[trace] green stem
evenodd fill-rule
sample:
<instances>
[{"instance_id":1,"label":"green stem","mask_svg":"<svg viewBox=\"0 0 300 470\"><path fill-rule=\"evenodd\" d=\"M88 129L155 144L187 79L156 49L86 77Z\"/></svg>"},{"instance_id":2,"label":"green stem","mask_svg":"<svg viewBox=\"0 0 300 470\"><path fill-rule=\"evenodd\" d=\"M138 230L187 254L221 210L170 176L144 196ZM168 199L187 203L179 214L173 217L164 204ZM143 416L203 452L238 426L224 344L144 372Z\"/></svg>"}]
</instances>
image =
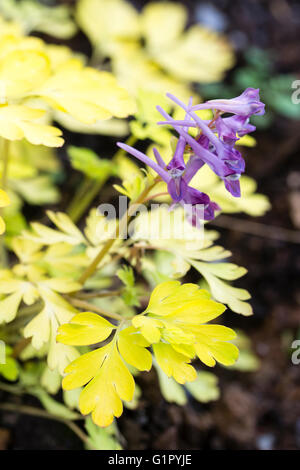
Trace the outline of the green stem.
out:
<instances>
[{"instance_id":1,"label":"green stem","mask_svg":"<svg viewBox=\"0 0 300 470\"><path fill-rule=\"evenodd\" d=\"M88 190L92 183L92 182L89 177L85 177L80 184L79 188L74 197L70 203L67 209L67 212L73 221L75 217L76 219L76 208L78 204L80 204L81 201L85 194Z\"/></svg>"},{"instance_id":2,"label":"green stem","mask_svg":"<svg viewBox=\"0 0 300 470\"><path fill-rule=\"evenodd\" d=\"M98 265L100 262L110 250L114 243L115 243L115 239L109 239L103 247L99 252L91 263L81 276L78 282L84 285L87 279L93 275L96 270Z\"/></svg>"},{"instance_id":3,"label":"green stem","mask_svg":"<svg viewBox=\"0 0 300 470\"><path fill-rule=\"evenodd\" d=\"M86 210L90 205L93 201L103 186L111 175L108 174L99 181L93 180L86 178L83 182L78 192L74 197L69 206L68 214L74 223L78 222ZM125 154L124 150L119 149L113 157L112 161L116 163L121 154ZM134 136L131 136L127 139L126 144L131 146L135 144L137 140Z\"/></svg>"},{"instance_id":4,"label":"green stem","mask_svg":"<svg viewBox=\"0 0 300 470\"><path fill-rule=\"evenodd\" d=\"M77 202L72 203L71 210L68 212L70 217L74 223L78 222L85 211L88 208L99 192L106 180L106 178L100 181L90 181L90 184L82 198Z\"/></svg>"},{"instance_id":5,"label":"green stem","mask_svg":"<svg viewBox=\"0 0 300 470\"><path fill-rule=\"evenodd\" d=\"M97 306L86 301L69 296L65 296L66 299L74 306L86 311L92 311L101 315L120 321L124 318L115 313L109 312Z\"/></svg>"},{"instance_id":6,"label":"green stem","mask_svg":"<svg viewBox=\"0 0 300 470\"><path fill-rule=\"evenodd\" d=\"M106 242L102 248L91 263L83 273L78 282L84 285L87 279L93 275L96 270L98 265L110 250L114 244L117 239L122 235L124 227L126 227L134 209L136 210L137 206L138 206L144 202L150 192L158 182L160 180L156 179L151 185L147 186L137 199L136 201L130 204L128 209L125 213L121 219L119 224L116 229L115 238L110 239Z\"/></svg>"},{"instance_id":7,"label":"green stem","mask_svg":"<svg viewBox=\"0 0 300 470\"><path fill-rule=\"evenodd\" d=\"M123 289L119 289L119 290L112 291L98 292L82 292L76 293L75 299L76 298L82 300L86 300L90 299L101 298L112 297L119 296L123 293Z\"/></svg>"},{"instance_id":8,"label":"green stem","mask_svg":"<svg viewBox=\"0 0 300 470\"><path fill-rule=\"evenodd\" d=\"M26 392L17 386L7 384L0 382L0 390L4 391L4 392L16 395L21 395L25 393Z\"/></svg>"}]
</instances>

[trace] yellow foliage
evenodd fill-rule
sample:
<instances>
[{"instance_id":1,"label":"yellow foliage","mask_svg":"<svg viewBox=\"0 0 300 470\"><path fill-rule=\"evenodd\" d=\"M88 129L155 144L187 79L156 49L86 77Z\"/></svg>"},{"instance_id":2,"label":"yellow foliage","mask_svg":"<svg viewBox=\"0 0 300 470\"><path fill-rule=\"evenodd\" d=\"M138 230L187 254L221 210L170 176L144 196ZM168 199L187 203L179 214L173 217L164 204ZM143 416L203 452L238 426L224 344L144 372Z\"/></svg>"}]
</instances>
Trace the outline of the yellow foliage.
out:
<instances>
[{"instance_id":1,"label":"yellow foliage","mask_svg":"<svg viewBox=\"0 0 300 470\"><path fill-rule=\"evenodd\" d=\"M157 92L163 95L169 91L186 100L191 92L189 82L209 82L222 80L225 72L233 66L234 56L230 43L223 37L199 25L195 25L187 29L187 10L182 4L154 2L147 4L140 15L130 3L124 0L80 0L77 6L76 17L80 26L87 35L95 48L95 55L100 55L112 58L112 69L122 84L135 96L140 89Z\"/></svg>"},{"instance_id":2,"label":"yellow foliage","mask_svg":"<svg viewBox=\"0 0 300 470\"><path fill-rule=\"evenodd\" d=\"M51 147L57 147L63 144L60 130L49 125L55 112L59 111L72 119L86 125L94 124L101 120L107 120L115 116L123 118L135 112L135 104L126 91L120 87L113 75L109 72L99 71L85 66L81 57L75 55L68 48L61 46L46 45L41 39L23 36L18 29L0 35L0 135L9 140L19 140L24 138L35 145L43 145Z\"/></svg>"},{"instance_id":3,"label":"yellow foliage","mask_svg":"<svg viewBox=\"0 0 300 470\"><path fill-rule=\"evenodd\" d=\"M207 325L206 323L221 315L225 309L224 305L212 301L207 291L201 290L196 284L181 284L177 281L167 281L158 285L152 293L147 309L141 314L134 317L132 322L135 327L140 329L143 336L151 343L159 343L154 349L158 363L169 377L173 376L180 384L191 380L191 366L187 366L188 360L197 355L207 366L214 366L217 361L225 365L233 364L238 356L238 350L234 345L228 342L236 336L233 330L220 325Z\"/></svg>"},{"instance_id":4,"label":"yellow foliage","mask_svg":"<svg viewBox=\"0 0 300 470\"><path fill-rule=\"evenodd\" d=\"M134 327L128 327L122 330L118 328L112 341L106 345L83 355L68 366L65 371L67 375L63 380L63 389L69 390L86 385L80 395L79 404L80 409L83 414L92 413L93 421L100 426L108 426L112 423L114 416L118 417L122 414L123 408L122 401L131 401L134 396L135 382L124 361L140 370L150 370L152 363L151 353L145 349L149 345ZM61 326L57 340L65 344L91 344L102 341L108 337L115 327L105 320L94 314L85 312L75 316L70 324Z\"/></svg>"}]
</instances>

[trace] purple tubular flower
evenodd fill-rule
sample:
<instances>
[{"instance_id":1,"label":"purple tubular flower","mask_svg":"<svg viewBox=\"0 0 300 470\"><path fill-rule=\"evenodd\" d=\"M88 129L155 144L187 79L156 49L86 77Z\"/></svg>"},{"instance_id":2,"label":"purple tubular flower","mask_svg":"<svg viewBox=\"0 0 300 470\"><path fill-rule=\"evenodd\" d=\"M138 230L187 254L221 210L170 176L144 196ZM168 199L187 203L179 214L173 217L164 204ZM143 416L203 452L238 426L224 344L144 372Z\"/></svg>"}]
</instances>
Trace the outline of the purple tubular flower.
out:
<instances>
[{"instance_id":1,"label":"purple tubular flower","mask_svg":"<svg viewBox=\"0 0 300 470\"><path fill-rule=\"evenodd\" d=\"M190 158L186 166L186 169L184 174L184 178L187 183L189 183L200 169L202 168L205 163L202 159L197 156L193 154Z\"/></svg>"},{"instance_id":2,"label":"purple tubular flower","mask_svg":"<svg viewBox=\"0 0 300 470\"><path fill-rule=\"evenodd\" d=\"M195 155L209 165L215 173L223 179L227 176L235 173L235 171L229 168L229 167L225 160L230 161L231 159L229 154L229 150L224 147L225 149L223 152L224 161L215 154L211 152L201 145L192 137L186 132L179 127L174 124L174 129L178 132L180 136L184 137L187 143L192 149ZM169 120L172 120L171 116L170 116L159 106L157 106L157 110L166 118ZM232 160L236 160L236 157ZM173 122L176 123L175 119Z\"/></svg>"},{"instance_id":3,"label":"purple tubular flower","mask_svg":"<svg viewBox=\"0 0 300 470\"><path fill-rule=\"evenodd\" d=\"M249 117L245 116L240 116L236 115L227 118L223 118L223 122L230 128L235 132L237 133L239 137L241 137L256 130L256 127L250 124L249 121Z\"/></svg>"},{"instance_id":4,"label":"purple tubular flower","mask_svg":"<svg viewBox=\"0 0 300 470\"><path fill-rule=\"evenodd\" d=\"M171 179L171 177L166 170L163 169L160 165L156 163L146 155L145 154L126 144L125 144L118 142L117 145L119 147L125 151L141 161L150 167L160 176L162 180L168 184Z\"/></svg>"},{"instance_id":5,"label":"purple tubular flower","mask_svg":"<svg viewBox=\"0 0 300 470\"><path fill-rule=\"evenodd\" d=\"M197 209L204 207L204 220L212 220L215 216L214 212L221 209L218 205L210 200L209 196L202 192L189 186L184 198L181 202L185 209L188 213L189 218L192 225L196 225L200 214L197 214Z\"/></svg>"},{"instance_id":6,"label":"purple tubular flower","mask_svg":"<svg viewBox=\"0 0 300 470\"><path fill-rule=\"evenodd\" d=\"M236 133L233 128L229 125L220 117L218 117L215 122L215 127L217 131L219 137L224 143L229 145L230 146L234 146L237 140L239 140L237 136L236 138Z\"/></svg>"},{"instance_id":7,"label":"purple tubular flower","mask_svg":"<svg viewBox=\"0 0 300 470\"><path fill-rule=\"evenodd\" d=\"M162 169L165 169L166 167L166 165L164 161L156 148L154 146L153 151L153 153L158 164Z\"/></svg>"},{"instance_id":8,"label":"purple tubular flower","mask_svg":"<svg viewBox=\"0 0 300 470\"><path fill-rule=\"evenodd\" d=\"M202 147L200 154L195 150L191 142L191 138L186 131L184 137L197 155L205 161L203 157L203 150L206 150L206 157L207 159L209 152L211 156L215 154L219 161L219 164L213 163L211 158L210 161L206 161L216 174L226 181L229 176L231 181L225 185L226 189L235 197L240 197L240 191L239 184L236 182L245 168L245 163L240 153L235 149L231 148L234 144L235 140L237 140L232 129L224 126L222 120L219 126L222 131L222 135L224 137L224 142L219 139L210 128L210 127L203 122L200 117L193 112L181 101L171 94L166 94L170 99L183 108L190 117L193 118L197 125L202 131L204 136L209 140L213 148L211 153ZM171 116L164 112L162 114L162 108L157 107L160 113L168 120L172 120ZM175 129L181 136L183 132L174 126ZM227 166L222 168L220 164L220 161L224 162ZM231 184L232 178L234 178L235 184Z\"/></svg>"},{"instance_id":9,"label":"purple tubular flower","mask_svg":"<svg viewBox=\"0 0 300 470\"><path fill-rule=\"evenodd\" d=\"M188 127L192 127L196 128L198 127L196 123L192 121L184 120L176 120L176 125L181 126ZM173 126L174 120L174 119L171 121L160 121L156 123L159 125L169 125ZM206 121L202 121L205 122L206 124Z\"/></svg>"},{"instance_id":10,"label":"purple tubular flower","mask_svg":"<svg viewBox=\"0 0 300 470\"><path fill-rule=\"evenodd\" d=\"M185 167L184 156L184 152L186 145L185 139L181 137L180 137L178 141L174 155L167 167L168 170L176 169L184 171Z\"/></svg>"},{"instance_id":11,"label":"purple tubular flower","mask_svg":"<svg viewBox=\"0 0 300 470\"><path fill-rule=\"evenodd\" d=\"M179 106L186 111L186 112L196 123L198 128L202 131L205 136L209 138L211 142L215 145L215 147L221 151L222 147L222 144L214 133L210 128L202 119L187 106L180 100L173 95L169 93L167 93L167 97L169 98L175 103ZM195 107L191 108L195 110ZM171 116L168 117L171 118Z\"/></svg>"},{"instance_id":12,"label":"purple tubular flower","mask_svg":"<svg viewBox=\"0 0 300 470\"><path fill-rule=\"evenodd\" d=\"M186 112L184 120L175 120L158 105L157 109L166 120L157 123L161 125L170 125L179 135L178 140L174 154L170 162L166 164L155 147L153 151L156 162L143 153L125 144L118 143L118 146L153 169L167 185L169 193L174 203L179 203L188 209L188 217L194 226L199 219L199 210L200 205L205 220L210 220L214 218L215 214L220 208L216 203L212 202L207 194L189 186L190 182L203 165L207 164L224 182L226 188L234 197L240 197L241 193L239 180L241 175L245 170L245 163L240 152L235 147L236 142L245 135L255 130L255 126L249 124L249 117L254 114L263 115L265 105L260 101L259 89L247 88L241 95L233 99L213 100L192 107L192 97L187 105L171 94L166 95ZM203 120L194 112L203 109L214 109L214 117L211 121ZM193 138L189 133L191 126L199 130L197 137ZM228 113L234 114L229 117L223 118L221 113ZM184 157L189 153L188 162Z\"/></svg>"},{"instance_id":13,"label":"purple tubular flower","mask_svg":"<svg viewBox=\"0 0 300 470\"><path fill-rule=\"evenodd\" d=\"M239 137L241 137L256 130L255 126L250 124L248 116L241 116L236 115L226 118L222 118L222 121L229 127L238 134ZM198 128L197 122L182 120L174 120L174 118L171 122L170 120L156 122L159 125L168 125L172 126L175 124L178 126L189 128ZM209 124L210 121L203 120L204 124ZM215 123L210 129L215 130L216 128Z\"/></svg>"},{"instance_id":14,"label":"purple tubular flower","mask_svg":"<svg viewBox=\"0 0 300 470\"><path fill-rule=\"evenodd\" d=\"M259 89L247 88L241 95L235 98L229 99L222 99L210 100L203 104L197 105L193 107L193 111L204 109L215 109L223 112L227 112L239 115L240 116L246 116L248 117L254 114L259 115L263 115L265 112L265 106L260 100Z\"/></svg>"},{"instance_id":15,"label":"purple tubular flower","mask_svg":"<svg viewBox=\"0 0 300 470\"><path fill-rule=\"evenodd\" d=\"M245 169L245 163L239 151L233 148L234 143L238 140L233 129L223 122L222 118L218 118L214 124L216 129L218 126L219 139L214 133L195 113L189 111L186 106L182 102L168 93L168 97L184 108L189 115L194 119L197 125L203 132L198 139L194 139L183 129L181 125L177 126L177 122L158 105L157 109L174 128L180 136L185 138L186 142L190 145L195 155L210 166L215 173L224 180L226 189L235 197L240 197L240 185L238 180ZM245 123L247 119L243 119L242 123L238 123L239 128ZM236 121L232 122L237 125Z\"/></svg>"},{"instance_id":16,"label":"purple tubular flower","mask_svg":"<svg viewBox=\"0 0 300 470\"><path fill-rule=\"evenodd\" d=\"M177 175L175 177L173 172L172 175L171 179L168 184L168 191L170 195L175 203L179 202L183 199L185 194L186 194L188 186L183 177L182 179L182 173L181 173Z\"/></svg>"},{"instance_id":17,"label":"purple tubular flower","mask_svg":"<svg viewBox=\"0 0 300 470\"><path fill-rule=\"evenodd\" d=\"M225 179L225 187L232 195L236 197L240 197L241 196L240 183L238 177L232 176L230 176Z\"/></svg>"},{"instance_id":18,"label":"purple tubular flower","mask_svg":"<svg viewBox=\"0 0 300 470\"><path fill-rule=\"evenodd\" d=\"M183 177L186 167L184 159L184 153L186 146L186 142L183 137L179 137L176 147L174 155L172 159L167 166L168 173L172 177L168 185L168 190L174 202L180 202L184 195L187 190L187 183ZM191 97L187 109L190 109L192 105L192 99ZM188 117L186 115L186 120Z\"/></svg>"},{"instance_id":19,"label":"purple tubular flower","mask_svg":"<svg viewBox=\"0 0 300 470\"><path fill-rule=\"evenodd\" d=\"M173 158L167 167L172 166L169 170L163 169L165 168L165 164L157 149L153 149L154 154L157 161L156 163L143 153L125 144L117 143L118 146L150 167L157 173L168 186L168 191L174 202L193 208L200 205L204 207L204 220L211 220L213 217L214 211L220 209L218 205L212 202L206 194L199 191L194 188L188 186L188 183L191 178L191 174L186 180L184 171L177 168L172 164ZM180 140L180 149L183 155L185 148ZM179 154L175 157L181 161L181 157ZM197 162L197 167L199 167L199 159L196 158ZM202 166L204 162L200 161L200 166Z\"/></svg>"}]
</instances>

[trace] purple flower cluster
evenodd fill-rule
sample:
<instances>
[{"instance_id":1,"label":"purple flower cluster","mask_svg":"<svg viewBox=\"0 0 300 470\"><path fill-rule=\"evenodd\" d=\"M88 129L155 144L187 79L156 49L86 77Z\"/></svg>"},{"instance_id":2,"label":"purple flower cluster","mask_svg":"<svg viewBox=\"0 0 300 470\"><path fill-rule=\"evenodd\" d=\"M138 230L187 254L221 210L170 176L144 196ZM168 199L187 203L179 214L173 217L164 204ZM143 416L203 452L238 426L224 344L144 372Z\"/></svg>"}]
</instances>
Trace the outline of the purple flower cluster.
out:
<instances>
[{"instance_id":1,"label":"purple flower cluster","mask_svg":"<svg viewBox=\"0 0 300 470\"><path fill-rule=\"evenodd\" d=\"M158 123L160 125L169 125L178 133L179 137L173 157L170 162L166 165L156 148L153 149L156 162L137 150L125 144L118 143L118 146L143 162L154 170L168 186L168 191L175 204L179 203L183 205L196 206L200 205L204 207L204 220L213 220L215 211L220 210L219 206L210 200L209 196L190 186L189 183L201 167L206 164L223 180L226 188L234 197L241 197L239 178L245 170L245 163L240 152L235 147L236 142L241 137L255 130L254 126L249 123L250 115L263 115L265 105L259 99L259 90L247 88L241 95L233 99L213 100L194 106L192 104L192 97L187 105L171 94L166 95L186 112L185 119L181 121L174 119L158 105L157 109L166 120ZM215 117L210 121L203 120L196 114L196 110L207 110L212 109ZM189 127L194 127L199 131L195 138L189 134ZM190 217L192 223L196 224L195 216L193 212ZM223 113L232 114L228 117L222 117ZM188 154L188 159L184 158Z\"/></svg>"}]
</instances>

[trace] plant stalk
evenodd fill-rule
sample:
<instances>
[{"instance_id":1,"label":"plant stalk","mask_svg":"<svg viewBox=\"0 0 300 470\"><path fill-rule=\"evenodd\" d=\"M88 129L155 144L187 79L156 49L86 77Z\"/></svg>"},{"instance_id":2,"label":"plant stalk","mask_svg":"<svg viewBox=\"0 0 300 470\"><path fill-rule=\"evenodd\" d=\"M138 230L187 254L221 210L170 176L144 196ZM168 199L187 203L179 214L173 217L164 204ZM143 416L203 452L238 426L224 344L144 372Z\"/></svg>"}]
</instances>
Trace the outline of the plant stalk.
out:
<instances>
[{"instance_id":1,"label":"plant stalk","mask_svg":"<svg viewBox=\"0 0 300 470\"><path fill-rule=\"evenodd\" d=\"M97 306L86 301L82 300L69 296L65 296L66 299L74 306L86 311L92 311L99 314L119 321L123 320L123 317L118 314L110 312L108 312L105 310Z\"/></svg>"},{"instance_id":2,"label":"plant stalk","mask_svg":"<svg viewBox=\"0 0 300 470\"><path fill-rule=\"evenodd\" d=\"M123 232L123 228L127 226L129 220L133 212L137 207L145 201L149 193L155 186L158 183L159 179L156 179L152 184L145 188L136 201L130 204L128 209L125 213L121 219L119 224L116 229L115 238L109 239L102 248L88 267L83 273L80 278L78 282L84 285L87 279L93 275L96 270L98 265L110 250L116 241Z\"/></svg>"}]
</instances>

